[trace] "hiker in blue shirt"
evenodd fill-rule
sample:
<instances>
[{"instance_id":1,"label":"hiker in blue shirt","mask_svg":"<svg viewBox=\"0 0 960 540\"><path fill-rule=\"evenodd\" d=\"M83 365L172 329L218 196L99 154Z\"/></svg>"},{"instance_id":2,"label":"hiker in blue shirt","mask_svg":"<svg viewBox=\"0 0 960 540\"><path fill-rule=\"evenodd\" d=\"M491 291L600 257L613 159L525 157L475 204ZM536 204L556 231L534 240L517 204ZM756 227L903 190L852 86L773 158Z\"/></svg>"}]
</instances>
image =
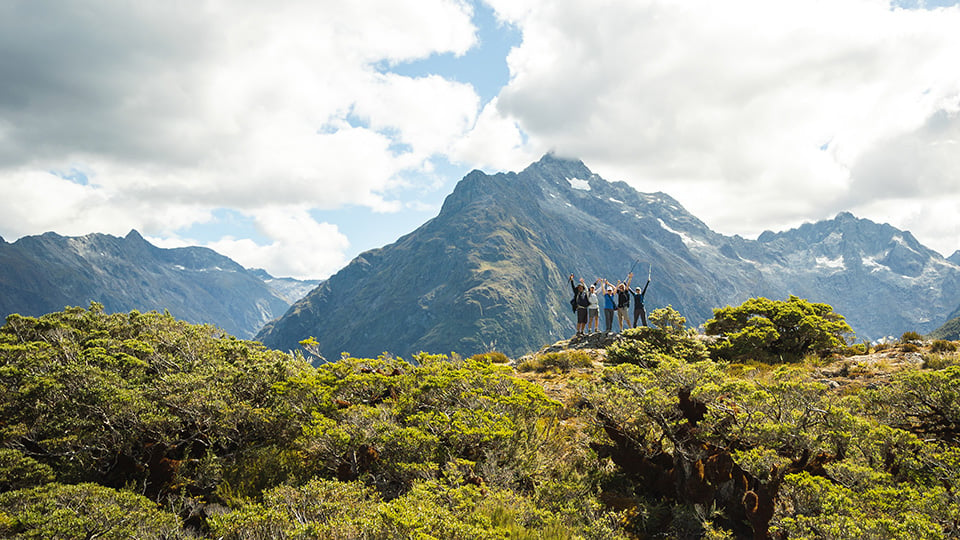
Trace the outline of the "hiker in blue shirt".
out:
<instances>
[{"instance_id":1,"label":"hiker in blue shirt","mask_svg":"<svg viewBox=\"0 0 960 540\"><path fill-rule=\"evenodd\" d=\"M603 281L605 289L604 297L604 314L605 332L611 332L613 324L614 316L617 310L618 304L618 295L613 285L608 281L604 279Z\"/></svg>"}]
</instances>

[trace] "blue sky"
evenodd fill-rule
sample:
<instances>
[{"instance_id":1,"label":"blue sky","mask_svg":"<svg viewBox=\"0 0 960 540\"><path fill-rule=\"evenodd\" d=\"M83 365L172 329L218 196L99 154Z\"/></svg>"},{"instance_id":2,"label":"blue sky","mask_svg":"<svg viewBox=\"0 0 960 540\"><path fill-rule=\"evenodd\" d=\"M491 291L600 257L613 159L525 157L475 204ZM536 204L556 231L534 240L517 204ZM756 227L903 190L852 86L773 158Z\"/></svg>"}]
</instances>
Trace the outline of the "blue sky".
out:
<instances>
[{"instance_id":1,"label":"blue sky","mask_svg":"<svg viewBox=\"0 0 960 540\"><path fill-rule=\"evenodd\" d=\"M804 0L661 3L653 0L355 0L348 2L289 0L268 6L260 2L122 3L111 1L14 0L0 4L0 226L6 241L50 231L70 236L98 232L122 235L134 228L160 246L206 245L249 267L261 267L278 276L326 278L362 251L389 243L433 217L458 180L471 170L518 171L548 151L579 159L607 180L624 180L641 191L666 191L718 232L754 237L765 229L782 230L845 212L912 231L920 241L947 256L960 247L960 24L957 1Z\"/></svg>"},{"instance_id":2,"label":"blue sky","mask_svg":"<svg viewBox=\"0 0 960 540\"><path fill-rule=\"evenodd\" d=\"M414 78L436 75L472 86L479 96L481 106L487 105L509 81L509 71L506 61L507 53L522 42L520 32L515 26L498 21L492 8L481 2L471 3L473 10L472 21L476 28L477 44L460 56L451 52L433 54L426 58L394 64L382 62L376 66L379 71ZM397 192L400 199L414 199L423 203L423 207L390 214L376 213L367 208L355 206L311 213L315 219L340 224L340 230L348 237L355 252L382 246L413 230L436 214L444 199L452 190L455 183L473 169L470 164L450 162L441 155L431 159L438 184L426 190L416 188Z\"/></svg>"}]
</instances>

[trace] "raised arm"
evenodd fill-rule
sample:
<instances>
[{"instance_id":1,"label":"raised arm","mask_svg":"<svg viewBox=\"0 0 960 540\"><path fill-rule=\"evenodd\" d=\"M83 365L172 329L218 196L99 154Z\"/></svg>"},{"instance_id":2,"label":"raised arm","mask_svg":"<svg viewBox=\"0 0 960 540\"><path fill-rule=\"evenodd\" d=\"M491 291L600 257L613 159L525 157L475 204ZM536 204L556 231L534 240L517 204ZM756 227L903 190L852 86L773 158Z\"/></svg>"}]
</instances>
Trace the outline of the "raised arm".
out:
<instances>
[{"instance_id":1,"label":"raised arm","mask_svg":"<svg viewBox=\"0 0 960 540\"><path fill-rule=\"evenodd\" d=\"M630 284L632 280L633 274L634 273L630 272L627 277L626 284L629 289L630 285Z\"/></svg>"}]
</instances>

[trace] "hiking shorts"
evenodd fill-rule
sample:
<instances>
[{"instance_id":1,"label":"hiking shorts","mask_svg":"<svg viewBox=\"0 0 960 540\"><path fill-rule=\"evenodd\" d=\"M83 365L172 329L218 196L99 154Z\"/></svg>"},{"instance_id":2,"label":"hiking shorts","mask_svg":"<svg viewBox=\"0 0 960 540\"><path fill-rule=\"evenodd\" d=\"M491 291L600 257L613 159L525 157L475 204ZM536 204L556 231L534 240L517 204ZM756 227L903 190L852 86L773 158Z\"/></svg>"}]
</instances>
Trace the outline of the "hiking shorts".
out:
<instances>
[{"instance_id":1,"label":"hiking shorts","mask_svg":"<svg viewBox=\"0 0 960 540\"><path fill-rule=\"evenodd\" d=\"M577 307L577 324L587 324L587 307Z\"/></svg>"}]
</instances>

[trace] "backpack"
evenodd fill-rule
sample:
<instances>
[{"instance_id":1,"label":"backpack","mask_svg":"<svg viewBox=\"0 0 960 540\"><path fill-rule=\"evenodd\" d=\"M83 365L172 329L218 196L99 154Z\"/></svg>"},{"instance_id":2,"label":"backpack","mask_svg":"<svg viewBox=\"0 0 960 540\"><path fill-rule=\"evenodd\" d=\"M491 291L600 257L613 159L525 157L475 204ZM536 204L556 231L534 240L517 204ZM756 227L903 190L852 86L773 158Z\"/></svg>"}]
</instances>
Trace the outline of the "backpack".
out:
<instances>
[{"instance_id":1,"label":"backpack","mask_svg":"<svg viewBox=\"0 0 960 540\"><path fill-rule=\"evenodd\" d=\"M572 311L575 312L577 311L577 299L575 296L570 302L572 307Z\"/></svg>"}]
</instances>

